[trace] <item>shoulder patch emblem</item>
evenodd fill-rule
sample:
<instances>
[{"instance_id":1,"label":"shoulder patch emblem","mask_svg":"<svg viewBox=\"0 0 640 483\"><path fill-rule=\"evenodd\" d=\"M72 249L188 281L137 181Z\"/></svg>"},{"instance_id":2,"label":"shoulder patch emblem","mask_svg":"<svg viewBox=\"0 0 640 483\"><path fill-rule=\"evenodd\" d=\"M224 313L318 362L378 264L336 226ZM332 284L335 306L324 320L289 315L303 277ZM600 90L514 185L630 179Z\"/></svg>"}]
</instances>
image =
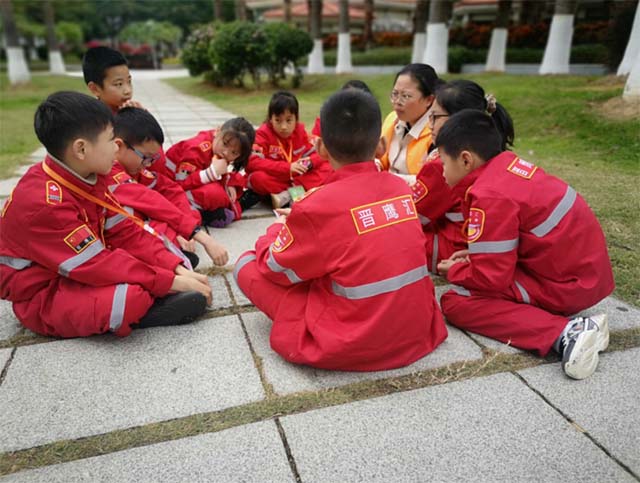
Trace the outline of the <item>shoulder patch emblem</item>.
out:
<instances>
[{"instance_id":1,"label":"shoulder patch emblem","mask_svg":"<svg viewBox=\"0 0 640 483\"><path fill-rule=\"evenodd\" d=\"M178 172L182 172L188 174L190 174L196 170L196 166L195 165L188 162L183 162L178 165L178 169L177 170Z\"/></svg>"},{"instance_id":2,"label":"shoulder patch emblem","mask_svg":"<svg viewBox=\"0 0 640 483\"><path fill-rule=\"evenodd\" d=\"M65 243L76 253L80 253L89 246L94 243L97 239L95 235L88 226L85 224L75 229L64 238Z\"/></svg>"},{"instance_id":3,"label":"shoulder patch emblem","mask_svg":"<svg viewBox=\"0 0 640 483\"><path fill-rule=\"evenodd\" d=\"M156 177L156 175L152 172L147 169L143 169L141 172L141 176L143 176L150 179L155 179Z\"/></svg>"},{"instance_id":4,"label":"shoulder patch emblem","mask_svg":"<svg viewBox=\"0 0 640 483\"><path fill-rule=\"evenodd\" d=\"M485 214L484 210L476 208L471 208L467 222L467 242L470 243L478 240L481 236L483 232L484 225L485 219Z\"/></svg>"},{"instance_id":5,"label":"shoulder patch emblem","mask_svg":"<svg viewBox=\"0 0 640 483\"><path fill-rule=\"evenodd\" d=\"M525 179L531 179L534 174L538 168L533 164L516 157L506 170Z\"/></svg>"},{"instance_id":6,"label":"shoulder patch emblem","mask_svg":"<svg viewBox=\"0 0 640 483\"><path fill-rule=\"evenodd\" d=\"M131 182L135 181L124 171L122 171L113 176L113 178L116 182L118 185Z\"/></svg>"},{"instance_id":7,"label":"shoulder patch emblem","mask_svg":"<svg viewBox=\"0 0 640 483\"><path fill-rule=\"evenodd\" d=\"M50 180L46 182L46 200L47 204L58 205L62 203L62 191L60 185L54 181Z\"/></svg>"},{"instance_id":8,"label":"shoulder patch emblem","mask_svg":"<svg viewBox=\"0 0 640 483\"><path fill-rule=\"evenodd\" d=\"M200 150L204 152L211 150L212 146L211 142L207 141L205 141L199 144L199 146Z\"/></svg>"},{"instance_id":9,"label":"shoulder patch emblem","mask_svg":"<svg viewBox=\"0 0 640 483\"><path fill-rule=\"evenodd\" d=\"M427 196L429 191L425 184L421 181L417 179L416 183L411 186L412 191L412 195L414 203L417 203Z\"/></svg>"},{"instance_id":10,"label":"shoulder patch emblem","mask_svg":"<svg viewBox=\"0 0 640 483\"><path fill-rule=\"evenodd\" d=\"M287 225L284 223L276 239L272 245L273 251L278 253L283 251L287 248L293 243L294 239Z\"/></svg>"}]
</instances>

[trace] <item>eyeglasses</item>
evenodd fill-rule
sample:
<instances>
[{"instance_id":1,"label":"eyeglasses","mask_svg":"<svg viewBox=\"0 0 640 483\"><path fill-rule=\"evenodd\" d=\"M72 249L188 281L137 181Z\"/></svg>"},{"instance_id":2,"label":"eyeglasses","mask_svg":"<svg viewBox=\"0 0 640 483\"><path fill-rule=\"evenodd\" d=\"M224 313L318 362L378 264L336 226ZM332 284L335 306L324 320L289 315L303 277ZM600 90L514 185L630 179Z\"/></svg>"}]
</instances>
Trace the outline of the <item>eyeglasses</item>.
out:
<instances>
[{"instance_id":1,"label":"eyeglasses","mask_svg":"<svg viewBox=\"0 0 640 483\"><path fill-rule=\"evenodd\" d=\"M415 98L416 97L412 95L407 93L401 93L395 90L393 90L390 94L390 100L392 103L396 103L400 105L404 105L409 102Z\"/></svg>"},{"instance_id":2,"label":"eyeglasses","mask_svg":"<svg viewBox=\"0 0 640 483\"><path fill-rule=\"evenodd\" d=\"M152 165L155 162L160 159L161 153L159 152L152 156L148 156L144 154L137 149L130 145L129 143L125 142L126 146L133 151L136 155L140 157L143 166L148 167Z\"/></svg>"},{"instance_id":3,"label":"eyeglasses","mask_svg":"<svg viewBox=\"0 0 640 483\"><path fill-rule=\"evenodd\" d=\"M447 114L437 114L430 111L428 115L428 119L429 119L431 123L435 124L435 123L439 117L440 118L448 117L451 115Z\"/></svg>"}]
</instances>

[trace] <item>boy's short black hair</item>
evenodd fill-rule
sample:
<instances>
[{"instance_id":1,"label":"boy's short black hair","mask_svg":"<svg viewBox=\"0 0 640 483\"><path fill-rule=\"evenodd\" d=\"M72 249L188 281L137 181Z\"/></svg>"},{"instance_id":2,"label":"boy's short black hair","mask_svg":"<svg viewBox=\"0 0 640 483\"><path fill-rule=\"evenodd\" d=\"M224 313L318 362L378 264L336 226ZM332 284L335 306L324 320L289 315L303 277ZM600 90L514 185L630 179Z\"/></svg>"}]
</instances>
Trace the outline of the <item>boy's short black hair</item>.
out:
<instances>
[{"instance_id":1,"label":"boy's short black hair","mask_svg":"<svg viewBox=\"0 0 640 483\"><path fill-rule=\"evenodd\" d=\"M271 119L273 115L277 116L282 114L287 110L298 118L299 118L299 104L295 95L287 91L277 91L272 96L268 108L267 122Z\"/></svg>"},{"instance_id":2,"label":"boy's short black hair","mask_svg":"<svg viewBox=\"0 0 640 483\"><path fill-rule=\"evenodd\" d=\"M372 160L381 135L381 112L378 103L373 96L362 91L354 89L340 90L331 96L323 105L320 112L321 134L322 142L333 158L339 162L347 164Z\"/></svg>"},{"instance_id":3,"label":"boy's short black hair","mask_svg":"<svg viewBox=\"0 0 640 483\"><path fill-rule=\"evenodd\" d=\"M363 91L367 93L372 94L372 93L370 89L367 84L363 81L358 79L353 79L348 81L343 85L341 89L343 90L350 89L357 89Z\"/></svg>"},{"instance_id":4,"label":"boy's short black hair","mask_svg":"<svg viewBox=\"0 0 640 483\"><path fill-rule=\"evenodd\" d=\"M50 95L47 99L40 104L36 111L34 118L34 129L37 136L48 152L59 160L63 161L63 155L69 144L79 138L84 138L92 142L109 126L113 124L113 117L109 108L101 102L87 95L76 92L62 91Z\"/></svg>"},{"instance_id":5,"label":"boy's short black hair","mask_svg":"<svg viewBox=\"0 0 640 483\"><path fill-rule=\"evenodd\" d=\"M464 109L450 117L439 131L436 141L436 146L452 158L457 158L463 150L470 151L477 154L484 162L502 153L502 137L490 115L482 111L471 109Z\"/></svg>"},{"instance_id":6,"label":"boy's short black hair","mask_svg":"<svg viewBox=\"0 0 640 483\"><path fill-rule=\"evenodd\" d=\"M120 138L131 146L139 145L147 141L155 141L162 145L164 141L164 135L161 127L153 115L144 109L135 107L128 107L119 110L114 117L114 130L115 136Z\"/></svg>"},{"instance_id":7,"label":"boy's short black hair","mask_svg":"<svg viewBox=\"0 0 640 483\"><path fill-rule=\"evenodd\" d=\"M84 54L82 64L84 79L87 86L91 81L102 87L106 74L108 68L121 65L128 65L125 57L118 51L108 47L101 46L90 49Z\"/></svg>"},{"instance_id":8,"label":"boy's short black hair","mask_svg":"<svg viewBox=\"0 0 640 483\"><path fill-rule=\"evenodd\" d=\"M237 159L233 162L233 171L239 171L246 166L255 140L255 131L252 125L245 118L237 117L229 120L224 123L216 134L223 136L223 140L230 139L237 139L240 145L240 154Z\"/></svg>"}]
</instances>

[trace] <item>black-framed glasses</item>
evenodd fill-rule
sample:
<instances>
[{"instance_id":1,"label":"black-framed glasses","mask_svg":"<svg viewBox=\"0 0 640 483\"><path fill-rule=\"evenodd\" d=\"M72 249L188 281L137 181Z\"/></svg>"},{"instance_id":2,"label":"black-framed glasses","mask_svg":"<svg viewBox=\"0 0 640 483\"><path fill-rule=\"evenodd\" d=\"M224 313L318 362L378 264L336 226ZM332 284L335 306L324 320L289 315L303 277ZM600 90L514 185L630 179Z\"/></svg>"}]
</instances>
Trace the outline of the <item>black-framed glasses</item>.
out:
<instances>
[{"instance_id":1,"label":"black-framed glasses","mask_svg":"<svg viewBox=\"0 0 640 483\"><path fill-rule=\"evenodd\" d=\"M428 117L431 122L435 124L438 118L443 118L450 117L450 115L448 114L438 114L431 112L429 112Z\"/></svg>"},{"instance_id":2,"label":"black-framed glasses","mask_svg":"<svg viewBox=\"0 0 640 483\"><path fill-rule=\"evenodd\" d=\"M155 162L160 159L161 153L159 152L152 156L148 156L144 154L140 151L132 146L127 142L124 144L130 149L138 156L141 158L142 165L146 167L150 166Z\"/></svg>"}]
</instances>

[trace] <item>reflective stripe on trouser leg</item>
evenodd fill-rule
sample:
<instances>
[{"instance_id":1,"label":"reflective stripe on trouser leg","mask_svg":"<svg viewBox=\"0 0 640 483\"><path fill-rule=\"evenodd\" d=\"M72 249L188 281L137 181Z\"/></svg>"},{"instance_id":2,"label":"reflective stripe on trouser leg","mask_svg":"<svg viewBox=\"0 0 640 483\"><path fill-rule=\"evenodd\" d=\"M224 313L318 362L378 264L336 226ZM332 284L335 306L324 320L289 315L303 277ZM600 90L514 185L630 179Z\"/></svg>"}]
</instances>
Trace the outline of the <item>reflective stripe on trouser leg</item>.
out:
<instances>
[{"instance_id":1,"label":"reflective stripe on trouser leg","mask_svg":"<svg viewBox=\"0 0 640 483\"><path fill-rule=\"evenodd\" d=\"M109 331L116 332L122 324L124 317L128 284L124 283L116 286L113 299L109 324Z\"/></svg>"}]
</instances>

